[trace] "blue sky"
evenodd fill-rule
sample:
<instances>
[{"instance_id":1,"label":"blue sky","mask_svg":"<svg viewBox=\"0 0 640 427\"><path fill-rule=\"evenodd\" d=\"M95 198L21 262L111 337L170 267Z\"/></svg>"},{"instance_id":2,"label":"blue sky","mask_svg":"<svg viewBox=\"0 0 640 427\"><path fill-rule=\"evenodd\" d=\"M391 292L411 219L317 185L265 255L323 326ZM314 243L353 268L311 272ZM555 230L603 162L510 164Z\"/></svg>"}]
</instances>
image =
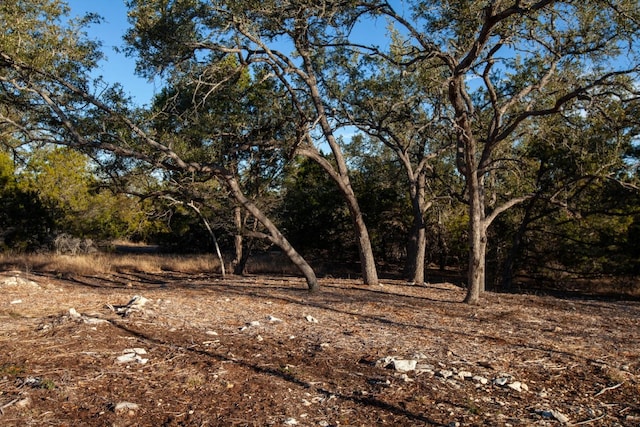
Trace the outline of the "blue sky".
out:
<instances>
[{"instance_id":1,"label":"blue sky","mask_svg":"<svg viewBox=\"0 0 640 427\"><path fill-rule=\"evenodd\" d=\"M91 39L99 40L102 44L102 49L106 57L95 74L101 75L109 83L121 83L126 93L133 97L136 102L141 105L149 103L157 87L145 79L135 76L135 58L127 58L123 53L116 53L115 48L124 46L123 37L128 27L127 10L124 0L67 0L72 16L81 16L89 12L96 13L104 18L104 22L98 25L94 25L87 30Z\"/></svg>"},{"instance_id":2,"label":"blue sky","mask_svg":"<svg viewBox=\"0 0 640 427\"><path fill-rule=\"evenodd\" d=\"M123 37L129 25L127 18L127 9L125 5L125 0L65 0L70 7L72 16L81 16L89 12L96 13L102 17L104 21L100 24L91 26L87 31L90 38L101 42L103 52L106 56L105 60L101 62L100 67L96 74L101 76L109 83L120 83L128 95L132 96L136 103L140 105L148 104L159 87L152 82L148 81L135 75L135 58L128 58L122 53L115 52L115 48L123 47L124 43ZM365 40L378 39L380 43L386 43L386 24L382 19L372 23L360 32L361 37Z\"/></svg>"}]
</instances>

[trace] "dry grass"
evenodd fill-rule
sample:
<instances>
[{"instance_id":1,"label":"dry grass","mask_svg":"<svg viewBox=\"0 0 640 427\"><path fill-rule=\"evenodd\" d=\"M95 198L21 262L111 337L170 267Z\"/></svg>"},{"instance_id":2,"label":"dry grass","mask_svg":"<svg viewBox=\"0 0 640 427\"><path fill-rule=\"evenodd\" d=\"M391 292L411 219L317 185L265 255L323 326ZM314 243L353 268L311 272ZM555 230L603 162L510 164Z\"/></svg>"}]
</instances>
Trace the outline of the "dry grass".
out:
<instances>
[{"instance_id":1,"label":"dry grass","mask_svg":"<svg viewBox=\"0 0 640 427\"><path fill-rule=\"evenodd\" d=\"M187 273L215 272L219 271L219 261L210 255L189 255L127 254L98 253L71 256L67 255L45 254L0 254L0 267L4 270L18 270L27 273L34 271L50 273L63 277L69 275L85 275L106 274L117 272L130 271L152 273L159 273L163 271L173 271Z\"/></svg>"}]
</instances>

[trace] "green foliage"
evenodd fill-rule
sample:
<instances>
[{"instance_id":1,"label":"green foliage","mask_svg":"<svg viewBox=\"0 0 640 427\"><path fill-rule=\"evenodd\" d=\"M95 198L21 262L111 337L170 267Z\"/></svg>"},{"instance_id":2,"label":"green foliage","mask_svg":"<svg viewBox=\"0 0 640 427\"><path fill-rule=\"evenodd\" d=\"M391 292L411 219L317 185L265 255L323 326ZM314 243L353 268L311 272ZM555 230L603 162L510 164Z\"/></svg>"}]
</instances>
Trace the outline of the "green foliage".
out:
<instances>
[{"instance_id":1,"label":"green foliage","mask_svg":"<svg viewBox=\"0 0 640 427\"><path fill-rule=\"evenodd\" d=\"M35 192L20 188L16 179L12 159L6 152L0 151L0 250L11 249L17 251L30 251L40 249L47 243L53 224L52 212L41 203Z\"/></svg>"},{"instance_id":2,"label":"green foliage","mask_svg":"<svg viewBox=\"0 0 640 427\"><path fill-rule=\"evenodd\" d=\"M122 238L132 237L139 233L144 234L146 215L137 199L120 194L113 194L98 181L87 157L79 152L68 148L44 148L32 153L24 169L18 178L20 187L25 191L37 196L37 200L53 214L54 223L53 231L97 239Z\"/></svg>"},{"instance_id":3,"label":"green foliage","mask_svg":"<svg viewBox=\"0 0 640 427\"><path fill-rule=\"evenodd\" d=\"M342 261L351 260L358 255L350 222L349 213L341 195L333 182L316 162L308 159L303 159L291 166L282 188L283 196L280 217L281 226L291 242L303 252L319 252L329 255L330 259Z\"/></svg>"}]
</instances>

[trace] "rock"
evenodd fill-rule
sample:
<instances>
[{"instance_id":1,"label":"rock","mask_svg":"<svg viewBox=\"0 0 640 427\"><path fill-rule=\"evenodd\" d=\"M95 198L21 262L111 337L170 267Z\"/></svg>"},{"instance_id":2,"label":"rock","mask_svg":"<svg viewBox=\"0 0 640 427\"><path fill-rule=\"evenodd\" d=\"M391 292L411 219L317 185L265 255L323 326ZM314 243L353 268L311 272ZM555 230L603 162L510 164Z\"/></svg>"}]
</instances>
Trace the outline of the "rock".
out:
<instances>
[{"instance_id":1,"label":"rock","mask_svg":"<svg viewBox=\"0 0 640 427\"><path fill-rule=\"evenodd\" d=\"M142 348L132 348L130 349L124 349L123 354L116 359L118 363L131 363L136 362L142 364L146 364L149 360L140 356L142 354L147 354L146 350Z\"/></svg>"},{"instance_id":2,"label":"rock","mask_svg":"<svg viewBox=\"0 0 640 427\"><path fill-rule=\"evenodd\" d=\"M493 382L494 384L500 386L504 386L509 382L510 378L506 377L497 377L499 378L495 378Z\"/></svg>"},{"instance_id":3,"label":"rock","mask_svg":"<svg viewBox=\"0 0 640 427\"><path fill-rule=\"evenodd\" d=\"M375 366L381 368L386 368L390 366L395 359L394 357L390 356L386 356L386 357L379 359L375 362Z\"/></svg>"},{"instance_id":4,"label":"rock","mask_svg":"<svg viewBox=\"0 0 640 427\"><path fill-rule=\"evenodd\" d=\"M518 381L514 381L514 382L507 384L507 388L508 387L518 392L522 392L526 387L527 386Z\"/></svg>"},{"instance_id":5,"label":"rock","mask_svg":"<svg viewBox=\"0 0 640 427\"><path fill-rule=\"evenodd\" d=\"M282 322L282 319L280 319L271 315L267 317L268 321L272 323L281 322Z\"/></svg>"},{"instance_id":6,"label":"rock","mask_svg":"<svg viewBox=\"0 0 640 427\"><path fill-rule=\"evenodd\" d=\"M126 411L126 412L131 413L139 409L139 405L135 403L124 401L116 404L114 408L114 412L118 413L122 413Z\"/></svg>"},{"instance_id":7,"label":"rock","mask_svg":"<svg viewBox=\"0 0 640 427\"><path fill-rule=\"evenodd\" d=\"M9 286L22 286L20 287L29 286L35 288L41 288L36 282L28 280L18 276L19 272L17 272L15 276L9 277L0 277L0 285Z\"/></svg>"},{"instance_id":8,"label":"rock","mask_svg":"<svg viewBox=\"0 0 640 427\"><path fill-rule=\"evenodd\" d=\"M317 319L310 315L305 316L305 318L308 322L313 323L319 323Z\"/></svg>"},{"instance_id":9,"label":"rock","mask_svg":"<svg viewBox=\"0 0 640 427\"><path fill-rule=\"evenodd\" d=\"M488 383L488 379L484 377L476 375L472 377L473 380L480 383L480 384L485 385Z\"/></svg>"},{"instance_id":10,"label":"rock","mask_svg":"<svg viewBox=\"0 0 640 427\"><path fill-rule=\"evenodd\" d=\"M69 310L69 314L71 318L76 319L80 319L82 316L74 309L76 308L70 308Z\"/></svg>"},{"instance_id":11,"label":"rock","mask_svg":"<svg viewBox=\"0 0 640 427\"><path fill-rule=\"evenodd\" d=\"M204 333L207 335L214 336L218 336L218 333L216 331L210 330L208 330Z\"/></svg>"},{"instance_id":12,"label":"rock","mask_svg":"<svg viewBox=\"0 0 640 427\"><path fill-rule=\"evenodd\" d=\"M473 374L471 372L467 371L459 371L457 374L458 377L463 380L469 379L473 378Z\"/></svg>"},{"instance_id":13,"label":"rock","mask_svg":"<svg viewBox=\"0 0 640 427\"><path fill-rule=\"evenodd\" d=\"M540 411L536 411L538 414L545 418L551 419L555 419L559 422L563 424L568 424L570 420L567 416L556 410L544 410Z\"/></svg>"},{"instance_id":14,"label":"rock","mask_svg":"<svg viewBox=\"0 0 640 427\"><path fill-rule=\"evenodd\" d=\"M23 301L20 299L15 299L17 300L13 300L9 303L12 304L21 304Z\"/></svg>"},{"instance_id":15,"label":"rock","mask_svg":"<svg viewBox=\"0 0 640 427\"><path fill-rule=\"evenodd\" d=\"M395 359L392 361L393 367L394 369L399 372L408 372L416 370L417 362L418 361L409 359L405 360L401 359Z\"/></svg>"},{"instance_id":16,"label":"rock","mask_svg":"<svg viewBox=\"0 0 640 427\"><path fill-rule=\"evenodd\" d=\"M30 397L26 397L16 402L15 405L16 406L19 408L25 408L31 405L32 401Z\"/></svg>"},{"instance_id":17,"label":"rock","mask_svg":"<svg viewBox=\"0 0 640 427\"><path fill-rule=\"evenodd\" d=\"M294 418L288 418L288 419L284 421L284 425L297 425L299 424L297 420Z\"/></svg>"},{"instance_id":18,"label":"rock","mask_svg":"<svg viewBox=\"0 0 640 427\"><path fill-rule=\"evenodd\" d=\"M118 306L113 306L107 303L107 307L111 309L124 317L128 316L132 313L136 311L142 311L143 307L151 300L139 295L134 295L126 305Z\"/></svg>"},{"instance_id":19,"label":"rock","mask_svg":"<svg viewBox=\"0 0 640 427\"><path fill-rule=\"evenodd\" d=\"M123 350L123 353L132 353L140 355L143 354L147 354L147 351L143 348L129 348L131 349L127 349Z\"/></svg>"},{"instance_id":20,"label":"rock","mask_svg":"<svg viewBox=\"0 0 640 427\"><path fill-rule=\"evenodd\" d=\"M436 375L445 379L447 379L453 376L453 372L449 370L443 369L442 369L438 371L437 370Z\"/></svg>"},{"instance_id":21,"label":"rock","mask_svg":"<svg viewBox=\"0 0 640 427\"><path fill-rule=\"evenodd\" d=\"M242 331L246 330L251 327L258 327L260 326L260 322L258 321L251 321L244 326L240 328L240 331Z\"/></svg>"}]
</instances>

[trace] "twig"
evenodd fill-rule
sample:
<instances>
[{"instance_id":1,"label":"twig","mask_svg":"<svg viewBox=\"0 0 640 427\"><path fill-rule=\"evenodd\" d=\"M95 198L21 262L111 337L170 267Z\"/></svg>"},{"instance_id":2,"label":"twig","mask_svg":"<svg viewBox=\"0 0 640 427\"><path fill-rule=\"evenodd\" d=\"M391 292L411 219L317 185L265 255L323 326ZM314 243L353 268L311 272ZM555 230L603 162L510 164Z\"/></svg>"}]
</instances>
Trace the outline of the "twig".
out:
<instances>
[{"instance_id":1,"label":"twig","mask_svg":"<svg viewBox=\"0 0 640 427\"><path fill-rule=\"evenodd\" d=\"M596 421L600 420L605 417L606 414L604 414L600 416L595 418L583 421L570 424L570 426L575 426L588 424Z\"/></svg>"},{"instance_id":2,"label":"twig","mask_svg":"<svg viewBox=\"0 0 640 427\"><path fill-rule=\"evenodd\" d=\"M0 414L4 415L4 411L3 410L8 407L14 404L15 403L20 399L17 398L15 399L14 399L8 403L0 407Z\"/></svg>"},{"instance_id":3,"label":"twig","mask_svg":"<svg viewBox=\"0 0 640 427\"><path fill-rule=\"evenodd\" d=\"M624 380L623 382L617 384L613 386L607 387L604 388L594 395L595 396L593 397L598 396L608 391L618 388L624 384Z\"/></svg>"}]
</instances>

